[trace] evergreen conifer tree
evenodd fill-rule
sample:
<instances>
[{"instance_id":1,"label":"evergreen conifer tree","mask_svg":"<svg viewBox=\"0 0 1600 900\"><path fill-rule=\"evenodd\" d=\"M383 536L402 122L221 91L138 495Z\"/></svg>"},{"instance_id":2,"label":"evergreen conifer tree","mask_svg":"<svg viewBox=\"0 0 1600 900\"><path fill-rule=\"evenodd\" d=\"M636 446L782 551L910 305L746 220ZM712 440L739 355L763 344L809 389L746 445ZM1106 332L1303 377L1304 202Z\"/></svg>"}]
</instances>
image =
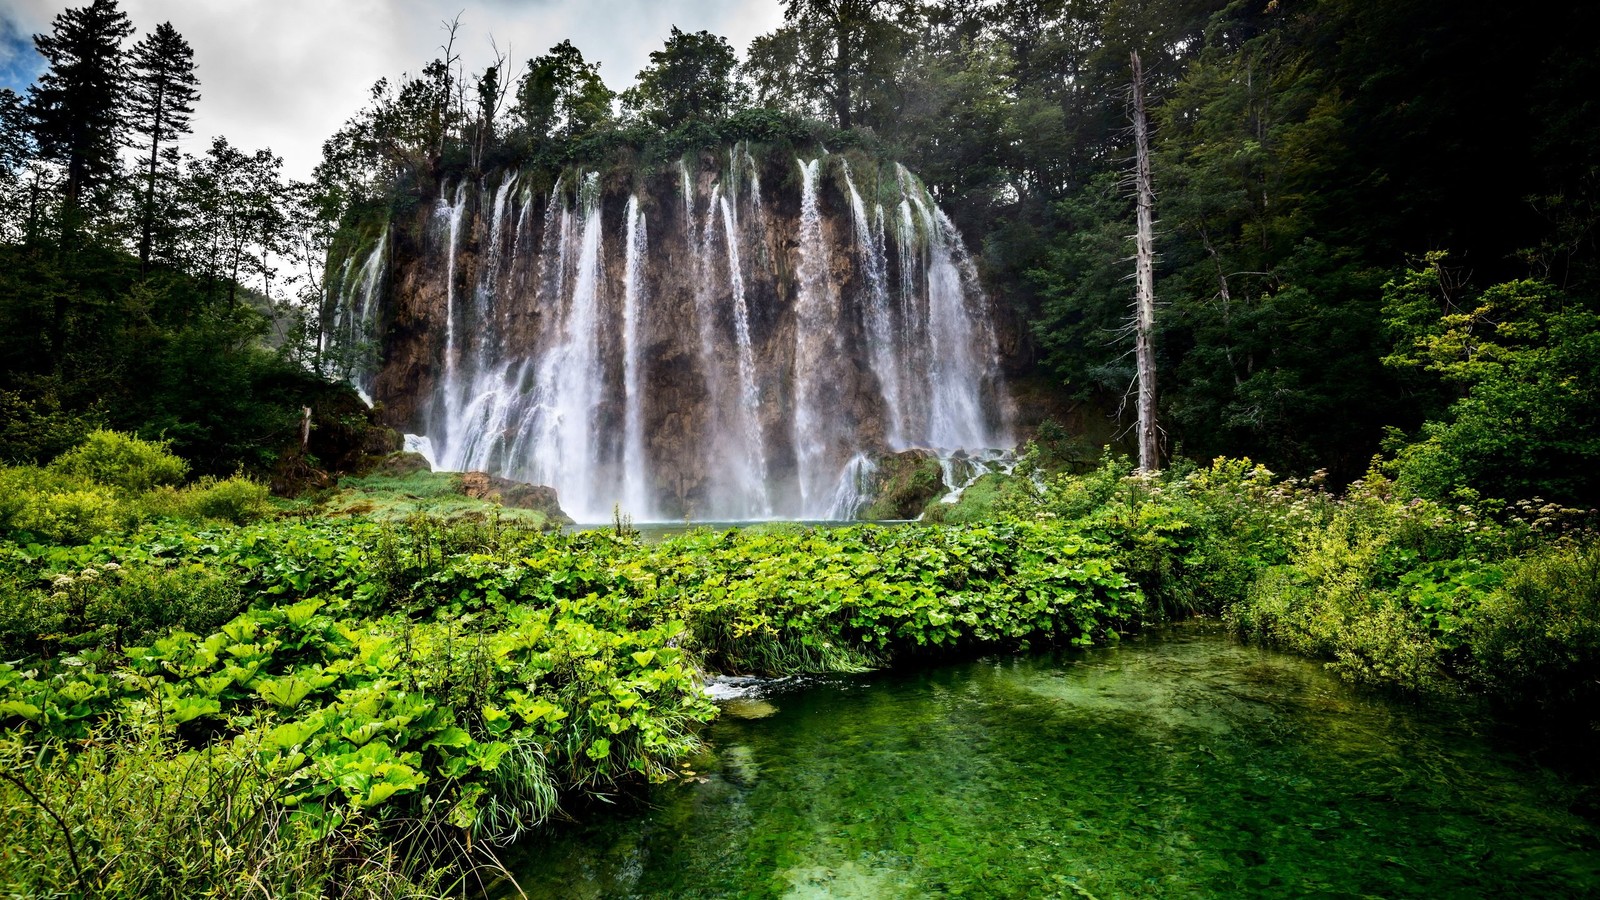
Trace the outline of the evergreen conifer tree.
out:
<instances>
[{"instance_id":1,"label":"evergreen conifer tree","mask_svg":"<svg viewBox=\"0 0 1600 900\"><path fill-rule=\"evenodd\" d=\"M48 68L29 89L27 105L40 157L64 167L62 220L65 239L85 210L85 193L110 181L117 170L117 153L125 123L123 115L125 68L121 46L134 28L115 0L93 0L92 4L56 14L50 35L34 35L35 46L48 62Z\"/></svg>"},{"instance_id":2,"label":"evergreen conifer tree","mask_svg":"<svg viewBox=\"0 0 1600 900\"><path fill-rule=\"evenodd\" d=\"M141 272L147 271L151 254L163 145L171 145L181 135L190 133L189 119L198 96L192 48L169 22L164 22L138 42L132 50L128 114L128 123L137 136L132 142L146 150L144 197L141 204L139 253Z\"/></svg>"}]
</instances>

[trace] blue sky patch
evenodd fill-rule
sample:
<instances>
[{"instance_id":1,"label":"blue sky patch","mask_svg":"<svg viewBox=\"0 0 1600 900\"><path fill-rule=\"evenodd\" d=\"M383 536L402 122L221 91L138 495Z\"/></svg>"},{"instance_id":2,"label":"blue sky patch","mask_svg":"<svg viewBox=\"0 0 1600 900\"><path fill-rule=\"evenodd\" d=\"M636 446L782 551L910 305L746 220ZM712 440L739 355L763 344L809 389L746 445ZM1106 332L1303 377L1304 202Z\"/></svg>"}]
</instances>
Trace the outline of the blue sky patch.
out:
<instances>
[{"instance_id":1,"label":"blue sky patch","mask_svg":"<svg viewBox=\"0 0 1600 900\"><path fill-rule=\"evenodd\" d=\"M0 15L0 88L9 88L19 94L25 93L26 89L44 69L44 59L33 47L31 34L23 33L9 16Z\"/></svg>"}]
</instances>

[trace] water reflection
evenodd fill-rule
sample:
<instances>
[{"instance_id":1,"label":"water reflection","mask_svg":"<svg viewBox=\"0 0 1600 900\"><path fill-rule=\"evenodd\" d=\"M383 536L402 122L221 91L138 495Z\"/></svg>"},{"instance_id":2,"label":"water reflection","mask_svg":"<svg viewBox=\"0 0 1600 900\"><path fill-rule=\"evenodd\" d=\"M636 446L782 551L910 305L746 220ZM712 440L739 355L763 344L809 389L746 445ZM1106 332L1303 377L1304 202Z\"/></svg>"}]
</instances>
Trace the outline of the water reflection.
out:
<instances>
[{"instance_id":1,"label":"water reflection","mask_svg":"<svg viewBox=\"0 0 1600 900\"><path fill-rule=\"evenodd\" d=\"M1307 660L1238 645L1217 632L1191 626L1106 649L1055 657L989 659L924 670L827 679L740 702L767 704L759 717L724 716L708 732L712 753L691 765L697 775L652 791L644 804L582 812L576 824L539 837L511 855L518 880L531 897L862 897L1479 896L1504 893L1543 897L1588 896L1600 890L1600 830L1569 810L1575 792L1557 776L1489 743L1471 712L1395 704L1351 690Z\"/></svg>"}]
</instances>

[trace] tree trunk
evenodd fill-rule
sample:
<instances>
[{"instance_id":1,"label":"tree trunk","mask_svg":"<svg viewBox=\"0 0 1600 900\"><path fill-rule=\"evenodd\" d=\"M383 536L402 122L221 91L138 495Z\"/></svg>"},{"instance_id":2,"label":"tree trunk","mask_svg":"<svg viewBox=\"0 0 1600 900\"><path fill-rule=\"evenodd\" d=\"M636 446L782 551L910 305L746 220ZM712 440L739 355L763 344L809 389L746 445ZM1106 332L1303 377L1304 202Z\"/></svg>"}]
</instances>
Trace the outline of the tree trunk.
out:
<instances>
[{"instance_id":1,"label":"tree trunk","mask_svg":"<svg viewBox=\"0 0 1600 900\"><path fill-rule=\"evenodd\" d=\"M849 72L850 61L849 56L851 48L847 23L841 20L838 24L835 65L835 106L840 130L848 130L852 127L851 112L852 103Z\"/></svg>"},{"instance_id":2,"label":"tree trunk","mask_svg":"<svg viewBox=\"0 0 1600 900\"><path fill-rule=\"evenodd\" d=\"M1153 335L1155 300L1153 282L1153 197L1142 69L1137 51L1131 54L1133 76L1134 128L1136 143L1136 180L1137 200L1135 344L1138 379L1138 424L1139 466L1142 471L1153 472L1159 469L1160 453L1156 412L1156 386Z\"/></svg>"},{"instance_id":3,"label":"tree trunk","mask_svg":"<svg viewBox=\"0 0 1600 900\"><path fill-rule=\"evenodd\" d=\"M164 84L159 84L156 92L151 139L151 148L147 174L147 189L142 218L140 248L140 272L142 277L148 273L152 242L154 211L154 199L158 161L159 139L161 133L164 102Z\"/></svg>"}]
</instances>

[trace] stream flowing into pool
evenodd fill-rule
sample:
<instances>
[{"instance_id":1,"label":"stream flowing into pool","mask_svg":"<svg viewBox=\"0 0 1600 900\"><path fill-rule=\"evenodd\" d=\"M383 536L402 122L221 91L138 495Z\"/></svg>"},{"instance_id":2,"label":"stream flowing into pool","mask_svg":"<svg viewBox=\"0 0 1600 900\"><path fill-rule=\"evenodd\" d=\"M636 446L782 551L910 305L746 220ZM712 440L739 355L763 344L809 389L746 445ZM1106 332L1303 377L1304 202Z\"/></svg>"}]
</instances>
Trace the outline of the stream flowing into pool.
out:
<instances>
[{"instance_id":1,"label":"stream flowing into pool","mask_svg":"<svg viewBox=\"0 0 1600 900\"><path fill-rule=\"evenodd\" d=\"M708 754L689 765L697 774L649 790L642 799L576 811L576 821L536 836L505 858L531 898L694 897L1155 897L1200 896L1562 897L1600 894L1600 828L1582 790L1489 737L1489 723L1469 710L1394 702L1349 688L1312 661L1238 644L1211 626L1184 626L1084 652L981 659L929 668L779 683L728 701L724 714L707 732Z\"/></svg>"}]
</instances>

